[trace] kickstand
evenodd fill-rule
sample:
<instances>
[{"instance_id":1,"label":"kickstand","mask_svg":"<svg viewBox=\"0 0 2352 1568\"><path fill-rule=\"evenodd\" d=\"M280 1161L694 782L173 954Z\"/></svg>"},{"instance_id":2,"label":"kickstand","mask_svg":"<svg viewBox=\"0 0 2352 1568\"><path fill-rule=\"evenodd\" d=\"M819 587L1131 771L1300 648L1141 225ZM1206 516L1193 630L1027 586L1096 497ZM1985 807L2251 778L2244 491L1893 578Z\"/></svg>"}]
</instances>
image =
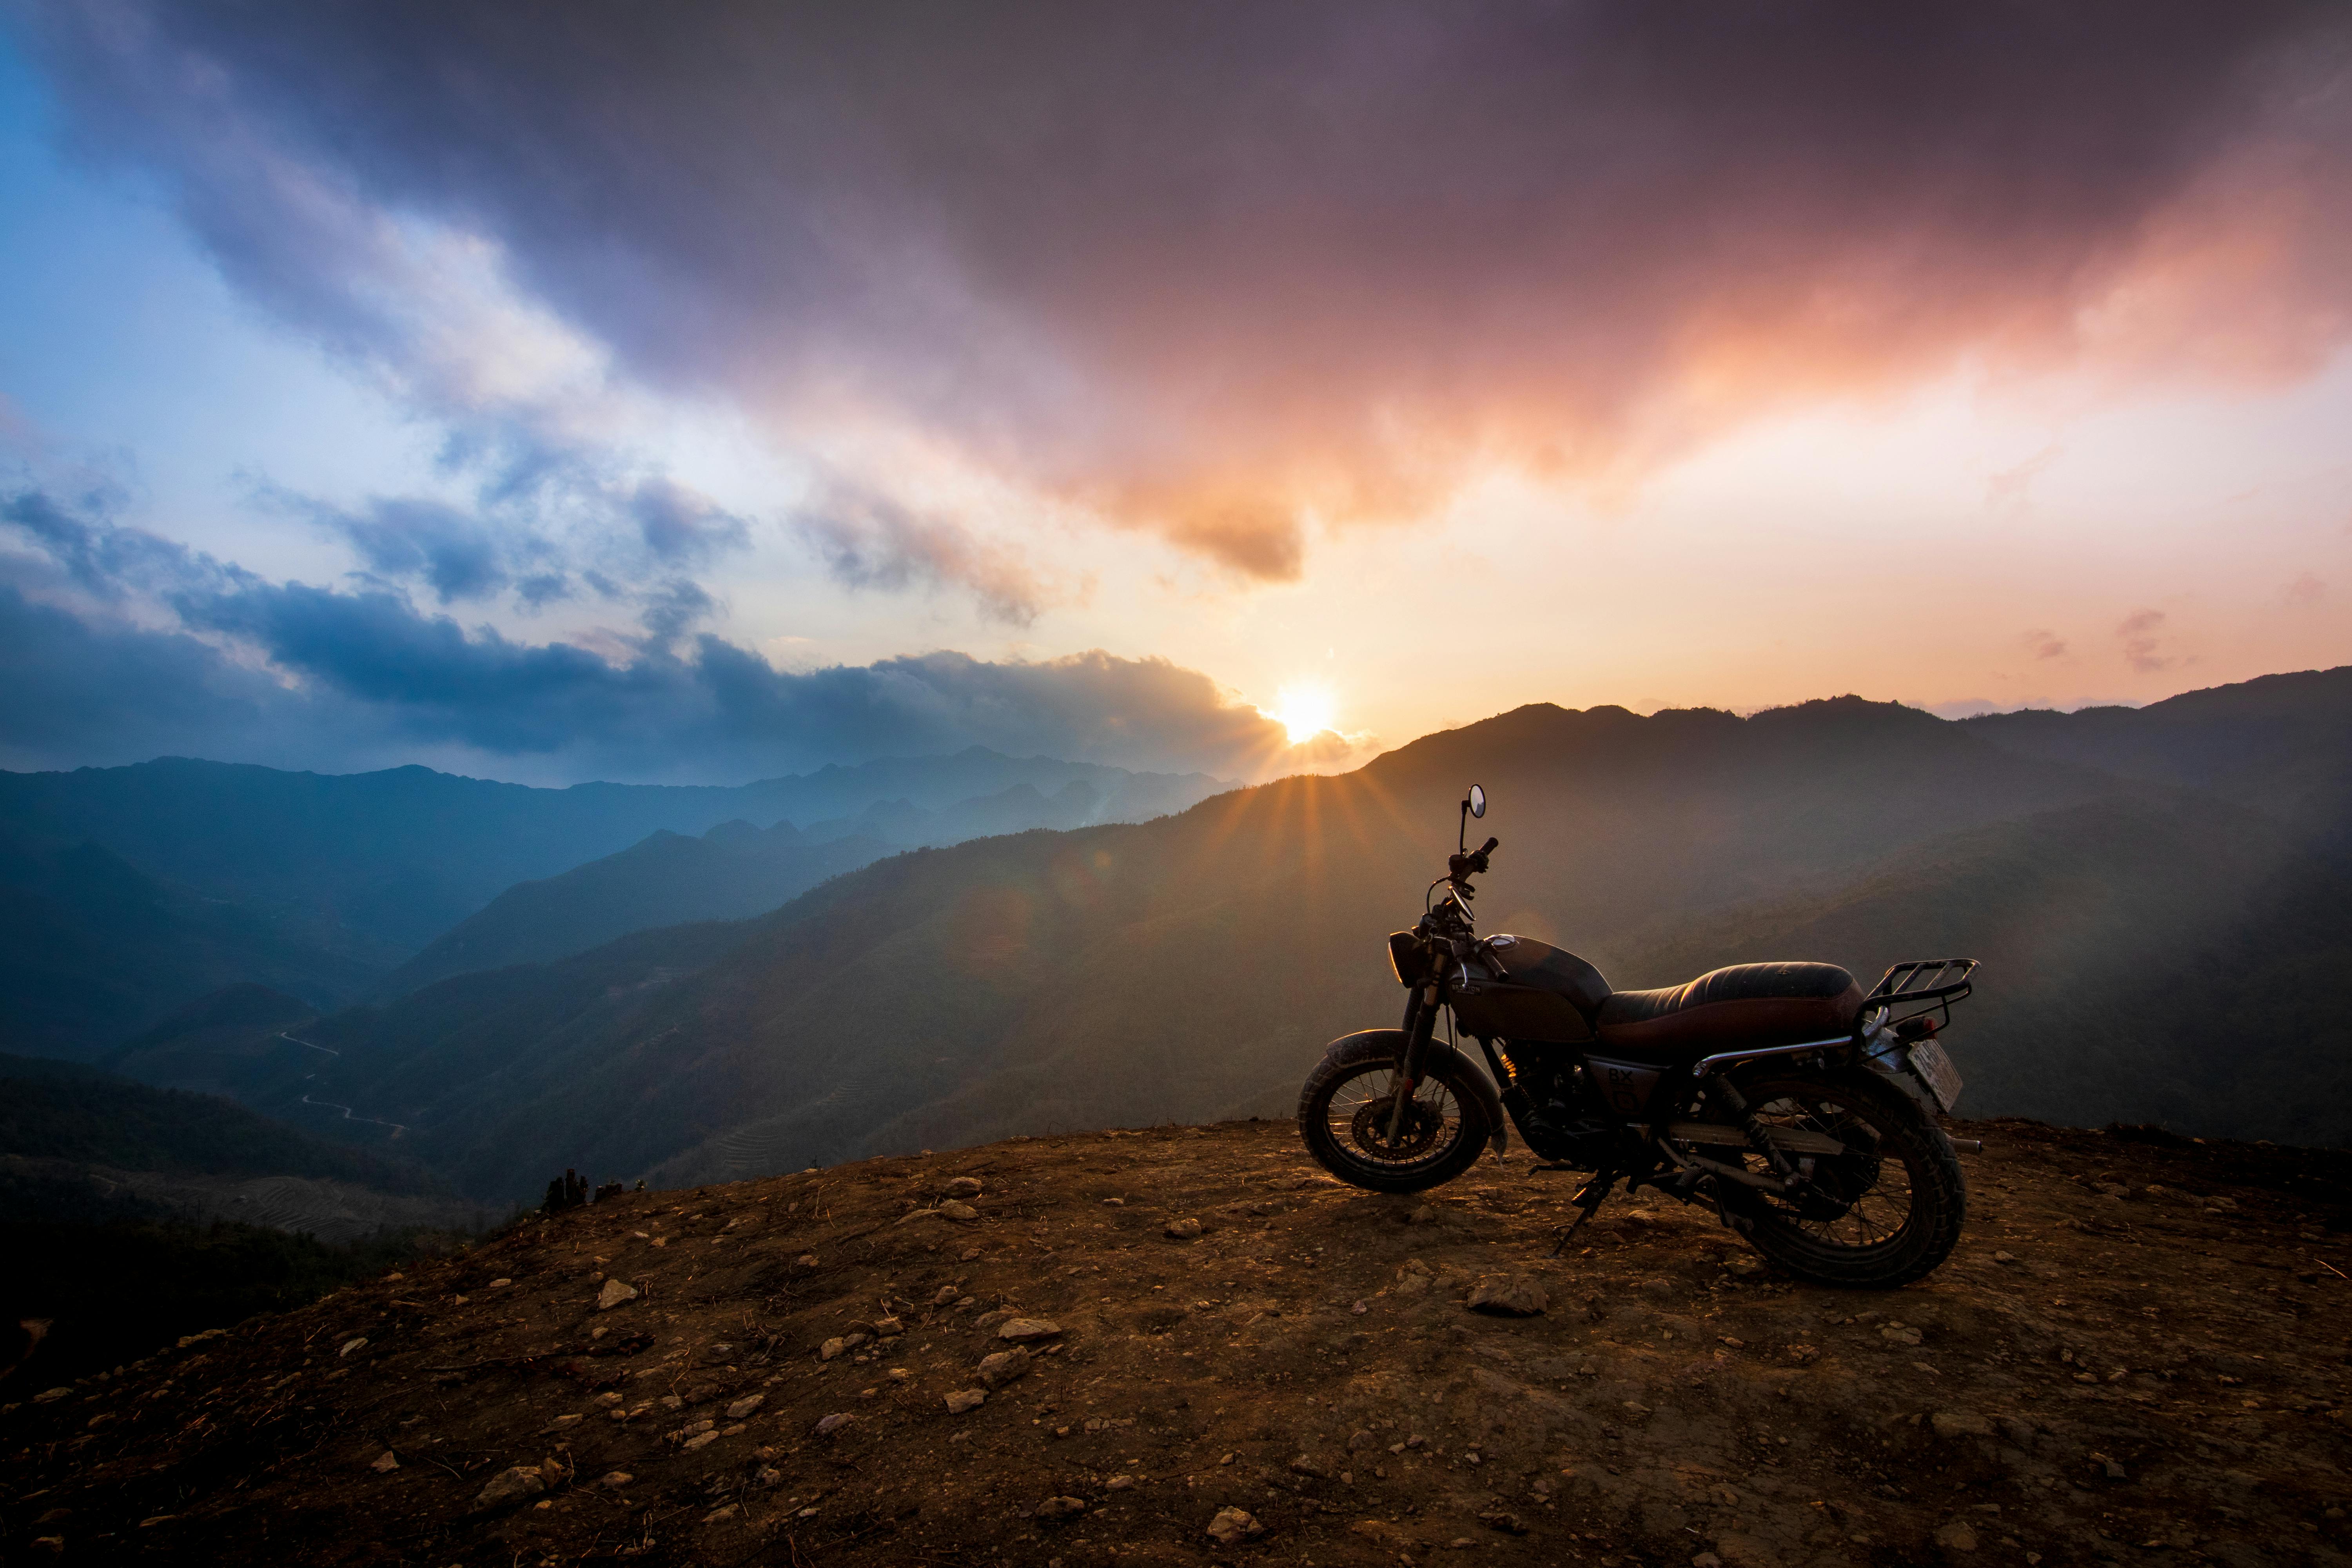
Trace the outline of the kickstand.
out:
<instances>
[{"instance_id":1,"label":"kickstand","mask_svg":"<svg viewBox=\"0 0 2352 1568\"><path fill-rule=\"evenodd\" d=\"M1560 1229L1559 1238L1549 1257L1556 1258L1560 1257L1577 1230L1589 1220L1605 1200L1617 1178L1613 1170L1600 1173L1578 1193L1573 1201L1580 1211L1575 1219Z\"/></svg>"}]
</instances>

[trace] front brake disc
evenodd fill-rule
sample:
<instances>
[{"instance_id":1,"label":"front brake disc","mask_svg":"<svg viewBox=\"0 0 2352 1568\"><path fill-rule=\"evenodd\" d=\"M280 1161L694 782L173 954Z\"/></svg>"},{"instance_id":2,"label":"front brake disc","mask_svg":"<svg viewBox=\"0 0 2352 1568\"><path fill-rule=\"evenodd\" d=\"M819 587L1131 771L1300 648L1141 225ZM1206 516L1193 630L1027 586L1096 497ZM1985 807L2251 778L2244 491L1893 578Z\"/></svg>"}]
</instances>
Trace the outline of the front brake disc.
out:
<instances>
[{"instance_id":1,"label":"front brake disc","mask_svg":"<svg viewBox=\"0 0 2352 1568\"><path fill-rule=\"evenodd\" d=\"M1361 1105L1349 1122L1352 1142L1374 1157L1390 1161L1407 1161L1425 1153L1434 1143L1443 1126L1443 1118L1433 1109L1416 1099L1407 1101L1403 1125L1399 1137L1391 1141L1388 1135L1393 1102L1385 1099Z\"/></svg>"}]
</instances>

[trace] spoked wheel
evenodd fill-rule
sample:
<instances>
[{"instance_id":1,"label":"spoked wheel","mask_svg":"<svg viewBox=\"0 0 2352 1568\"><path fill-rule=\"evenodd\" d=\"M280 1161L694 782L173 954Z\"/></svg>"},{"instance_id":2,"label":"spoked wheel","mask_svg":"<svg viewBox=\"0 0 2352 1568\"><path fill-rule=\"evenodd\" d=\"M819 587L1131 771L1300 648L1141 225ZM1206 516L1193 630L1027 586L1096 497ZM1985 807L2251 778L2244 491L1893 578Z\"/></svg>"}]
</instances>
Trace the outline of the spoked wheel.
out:
<instances>
[{"instance_id":1,"label":"spoked wheel","mask_svg":"<svg viewBox=\"0 0 2352 1568\"><path fill-rule=\"evenodd\" d=\"M1792 1274L1828 1286L1888 1289L1920 1279L1940 1265L1955 1246L1965 1217L1965 1180L1948 1140L1924 1111L1898 1088L1864 1070L1821 1075L1775 1074L1739 1084L1753 1111L1766 1124L1829 1136L1846 1147L1844 1154L1810 1154L1811 1180L1786 1196L1727 1184L1727 1205L1753 1223L1748 1237L1759 1250ZM1763 1155L1746 1153L1746 1167L1760 1175L1772 1173Z\"/></svg>"},{"instance_id":2,"label":"spoked wheel","mask_svg":"<svg viewBox=\"0 0 2352 1568\"><path fill-rule=\"evenodd\" d=\"M1455 1087L1453 1061L1436 1061L1397 1116L1398 1063L1382 1054L1324 1061L1303 1088L1298 1114L1303 1138L1317 1162L1339 1180L1375 1192L1412 1192L1439 1184L1467 1170L1492 1132L1482 1103Z\"/></svg>"}]
</instances>

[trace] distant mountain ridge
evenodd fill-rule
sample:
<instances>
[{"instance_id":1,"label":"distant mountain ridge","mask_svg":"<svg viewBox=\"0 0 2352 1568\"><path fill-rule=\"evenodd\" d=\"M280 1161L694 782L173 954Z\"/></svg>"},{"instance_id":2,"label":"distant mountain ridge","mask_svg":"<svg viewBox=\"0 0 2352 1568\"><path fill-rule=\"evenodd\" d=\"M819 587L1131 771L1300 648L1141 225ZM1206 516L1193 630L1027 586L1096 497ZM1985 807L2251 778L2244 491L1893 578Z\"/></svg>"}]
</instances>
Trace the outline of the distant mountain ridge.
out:
<instances>
[{"instance_id":1,"label":"distant mountain ridge","mask_svg":"<svg viewBox=\"0 0 2352 1568\"><path fill-rule=\"evenodd\" d=\"M1845 697L1755 714L1528 707L1411 743L1348 775L1284 779L1144 824L985 838L878 860L749 921L644 931L564 960L439 981L392 1005L320 1018L301 1037L341 1052L331 1063L281 1062L373 1116L407 1124L415 1152L481 1196L519 1195L562 1164L676 1184L1071 1128L1282 1113L1325 1040L1392 1021L1401 1004L1381 950L1454 845L1454 805L1474 778L1488 786L1501 849L1480 893L1481 929L1537 934L1583 953L1620 989L1673 983L1743 958L1822 957L1872 978L1895 958L1969 953L1988 963L1951 1038L1976 1113L2023 1110L2062 1121L2170 1120L2190 1130L2333 1142L2352 1139L2351 1043L2333 1017L2334 984L2352 960L2352 872L2324 790L2264 796L2254 783L2324 777L2351 669L2244 696L2230 688L2148 720L2162 745L2107 742L2130 721L2093 714L2093 744L2011 744L2003 729ZM2200 752L2243 745L2248 710L2274 706L2261 770L2216 773L2236 798L2179 782Z\"/></svg>"},{"instance_id":2,"label":"distant mountain ridge","mask_svg":"<svg viewBox=\"0 0 2352 1568\"><path fill-rule=\"evenodd\" d=\"M1014 759L974 747L951 757L882 761L730 787L583 784L558 791L456 777L417 766L340 777L181 759L69 773L0 774L0 929L38 959L0 955L0 1047L89 1058L215 985L249 980L295 994L324 1010L368 995L383 976L506 889L621 852L656 831L697 835L733 819L845 824L818 837L855 837L859 813L890 802L949 832L972 801L1031 794L1046 816L1087 800L1087 821L1135 819L1179 809L1225 786L1204 774L1150 774L1044 758ZM817 858L836 870L853 862L855 849ZM694 916L694 910L658 910L646 922Z\"/></svg>"}]
</instances>

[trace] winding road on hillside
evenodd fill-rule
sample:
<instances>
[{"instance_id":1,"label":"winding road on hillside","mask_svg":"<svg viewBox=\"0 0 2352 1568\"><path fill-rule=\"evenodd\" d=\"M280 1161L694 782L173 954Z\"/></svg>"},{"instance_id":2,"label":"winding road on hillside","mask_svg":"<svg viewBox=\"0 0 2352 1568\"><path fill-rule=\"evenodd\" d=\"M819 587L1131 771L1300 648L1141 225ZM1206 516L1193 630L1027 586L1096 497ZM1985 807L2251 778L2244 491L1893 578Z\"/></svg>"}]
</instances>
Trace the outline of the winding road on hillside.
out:
<instances>
[{"instance_id":1,"label":"winding road on hillside","mask_svg":"<svg viewBox=\"0 0 2352 1568\"><path fill-rule=\"evenodd\" d=\"M395 1137L405 1133L406 1128L402 1124L358 1115L351 1106L314 1100L306 1091L300 1097L300 1103L309 1106L339 1110L343 1120L390 1128ZM297 1045L340 1058L340 1051L310 1042L301 1040L282 1030L278 1037Z\"/></svg>"}]
</instances>

